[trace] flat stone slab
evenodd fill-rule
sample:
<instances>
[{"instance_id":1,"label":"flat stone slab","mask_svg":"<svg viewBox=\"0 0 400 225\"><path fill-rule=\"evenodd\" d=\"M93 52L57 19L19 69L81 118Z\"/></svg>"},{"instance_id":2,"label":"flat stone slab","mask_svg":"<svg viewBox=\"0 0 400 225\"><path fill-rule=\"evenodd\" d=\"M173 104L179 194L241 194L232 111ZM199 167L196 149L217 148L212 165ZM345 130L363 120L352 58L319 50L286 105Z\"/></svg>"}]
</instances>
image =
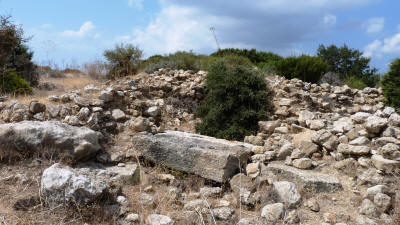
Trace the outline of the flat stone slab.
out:
<instances>
[{"instance_id":1,"label":"flat stone slab","mask_svg":"<svg viewBox=\"0 0 400 225\"><path fill-rule=\"evenodd\" d=\"M303 189L315 192L335 192L343 189L343 188L338 179L329 175L317 172L311 171L307 171L284 165L276 162L271 162L266 168L266 170L271 172L275 175L293 182L297 183L301 189Z\"/></svg>"},{"instance_id":2,"label":"flat stone slab","mask_svg":"<svg viewBox=\"0 0 400 225\"><path fill-rule=\"evenodd\" d=\"M241 142L233 142L206 136L183 132L175 131L168 131L161 133L155 135L149 134L134 137L133 145L138 153L142 154L145 158L158 164L162 164L174 169L198 175L205 178L220 182L226 182L239 171L239 166L245 165L251 153L252 145Z\"/></svg>"}]
</instances>

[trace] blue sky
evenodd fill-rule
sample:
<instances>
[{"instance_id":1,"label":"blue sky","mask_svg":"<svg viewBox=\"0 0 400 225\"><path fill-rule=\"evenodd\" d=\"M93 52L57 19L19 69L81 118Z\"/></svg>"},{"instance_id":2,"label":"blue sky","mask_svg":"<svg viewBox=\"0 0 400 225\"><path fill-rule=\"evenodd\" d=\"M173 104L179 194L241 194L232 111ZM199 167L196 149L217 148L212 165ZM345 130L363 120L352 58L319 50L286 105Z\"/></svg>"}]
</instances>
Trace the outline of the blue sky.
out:
<instances>
[{"instance_id":1,"label":"blue sky","mask_svg":"<svg viewBox=\"0 0 400 225\"><path fill-rule=\"evenodd\" d=\"M371 57L373 65L383 72L387 71L389 62L400 55L400 17L398 13L400 1L396 0L257 0L246 1L232 0L228 1L215 0L75 0L0 0L0 15L12 15L14 22L21 24L27 36L33 36L28 45L34 50L34 61L43 64L54 62L61 66L101 60L103 51L111 48L117 43L133 43L143 49L146 57L156 54L164 54L182 50L192 50L197 53L208 54L216 50L217 46L209 29L212 26L216 28L216 33L222 47L252 48L275 52L284 56L305 53L314 55L319 44L332 44L341 45L345 43L350 47L362 50L366 56Z\"/></svg>"}]
</instances>

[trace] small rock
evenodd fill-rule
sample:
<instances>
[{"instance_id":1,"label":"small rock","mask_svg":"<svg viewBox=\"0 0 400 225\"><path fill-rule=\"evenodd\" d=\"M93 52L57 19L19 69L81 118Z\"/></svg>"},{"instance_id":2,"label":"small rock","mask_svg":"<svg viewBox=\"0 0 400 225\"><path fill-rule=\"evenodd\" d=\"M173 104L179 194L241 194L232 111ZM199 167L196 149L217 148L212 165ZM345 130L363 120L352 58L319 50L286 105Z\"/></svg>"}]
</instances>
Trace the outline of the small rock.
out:
<instances>
[{"instance_id":1,"label":"small rock","mask_svg":"<svg viewBox=\"0 0 400 225\"><path fill-rule=\"evenodd\" d=\"M274 204L269 204L265 206L262 208L261 217L265 218L266 220L271 222L275 222L282 218L284 211L284 207L282 203L276 203Z\"/></svg>"},{"instance_id":2,"label":"small rock","mask_svg":"<svg viewBox=\"0 0 400 225\"><path fill-rule=\"evenodd\" d=\"M309 208L311 210L315 212L319 212L320 211L320 207L318 202L317 199L313 198L309 199L305 204L305 206Z\"/></svg>"},{"instance_id":3,"label":"small rock","mask_svg":"<svg viewBox=\"0 0 400 225\"><path fill-rule=\"evenodd\" d=\"M118 109L114 109L113 111L112 109L112 118L116 121L124 121L126 119L126 115L125 114L122 110Z\"/></svg>"},{"instance_id":4,"label":"small rock","mask_svg":"<svg viewBox=\"0 0 400 225\"><path fill-rule=\"evenodd\" d=\"M300 169L308 169L312 167L312 160L308 158L300 158L302 159L297 159L293 160L293 166Z\"/></svg>"},{"instance_id":5,"label":"small rock","mask_svg":"<svg viewBox=\"0 0 400 225\"><path fill-rule=\"evenodd\" d=\"M384 158L380 155L373 155L371 158L371 160L374 166L378 169L384 171L388 173L397 171L400 167L400 161L386 159Z\"/></svg>"},{"instance_id":6,"label":"small rock","mask_svg":"<svg viewBox=\"0 0 400 225\"><path fill-rule=\"evenodd\" d=\"M139 215L134 213L131 213L127 215L125 219L126 221L131 222L135 222L139 221Z\"/></svg>"},{"instance_id":7,"label":"small rock","mask_svg":"<svg viewBox=\"0 0 400 225\"><path fill-rule=\"evenodd\" d=\"M45 105L41 103L36 101L32 101L31 103L30 101L29 108L30 112L35 113L33 114L44 112L46 109L46 105Z\"/></svg>"},{"instance_id":8,"label":"small rock","mask_svg":"<svg viewBox=\"0 0 400 225\"><path fill-rule=\"evenodd\" d=\"M260 169L260 163L258 162L256 163L251 163L246 166L246 170L247 176L252 177L250 178L255 178L259 175Z\"/></svg>"},{"instance_id":9,"label":"small rock","mask_svg":"<svg viewBox=\"0 0 400 225\"><path fill-rule=\"evenodd\" d=\"M170 217L158 214L152 214L147 217L146 221L148 225L173 225L174 223L174 222Z\"/></svg>"},{"instance_id":10,"label":"small rock","mask_svg":"<svg viewBox=\"0 0 400 225\"><path fill-rule=\"evenodd\" d=\"M274 182L273 185L273 190L275 194L276 192L278 199L278 201L284 203L290 208L292 208L299 204L301 200L301 196L298 191L296 187L293 183L285 181L280 181L282 182Z\"/></svg>"},{"instance_id":11,"label":"small rock","mask_svg":"<svg viewBox=\"0 0 400 225\"><path fill-rule=\"evenodd\" d=\"M368 199L364 199L360 207L359 212L360 214L375 217L379 217L379 213L378 210L372 201Z\"/></svg>"},{"instance_id":12,"label":"small rock","mask_svg":"<svg viewBox=\"0 0 400 225\"><path fill-rule=\"evenodd\" d=\"M226 220L231 219L233 214L234 214L234 210L232 208L228 207L220 207L222 208L217 208L212 210L213 214L217 220Z\"/></svg>"},{"instance_id":13,"label":"small rock","mask_svg":"<svg viewBox=\"0 0 400 225\"><path fill-rule=\"evenodd\" d=\"M323 218L324 222L328 223L329 224L335 224L336 222L336 218L335 214L328 212L323 214Z\"/></svg>"},{"instance_id":14,"label":"small rock","mask_svg":"<svg viewBox=\"0 0 400 225\"><path fill-rule=\"evenodd\" d=\"M374 202L377 207L381 210L383 211L381 212L386 212L389 208L391 203L391 199L390 196L387 195L382 193L377 193L374 197Z\"/></svg>"}]
</instances>

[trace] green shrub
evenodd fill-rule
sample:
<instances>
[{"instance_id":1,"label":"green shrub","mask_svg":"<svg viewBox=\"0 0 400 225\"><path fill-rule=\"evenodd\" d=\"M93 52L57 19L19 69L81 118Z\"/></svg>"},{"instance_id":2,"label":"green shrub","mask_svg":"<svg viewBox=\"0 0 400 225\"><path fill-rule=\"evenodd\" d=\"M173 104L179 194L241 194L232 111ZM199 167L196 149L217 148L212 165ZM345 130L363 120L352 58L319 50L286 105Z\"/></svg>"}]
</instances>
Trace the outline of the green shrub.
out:
<instances>
[{"instance_id":1,"label":"green shrub","mask_svg":"<svg viewBox=\"0 0 400 225\"><path fill-rule=\"evenodd\" d=\"M20 77L24 79L28 82L30 86L35 87L39 85L39 74L37 70L37 66L32 62L33 54L33 52L29 51L28 47L25 45L21 43L19 43L19 44L15 46L12 53L9 58L9 61L7 67L10 68L15 68L18 75Z\"/></svg>"},{"instance_id":2,"label":"green shrub","mask_svg":"<svg viewBox=\"0 0 400 225\"><path fill-rule=\"evenodd\" d=\"M2 92L11 92L16 93L25 92L25 82L21 82L21 78L25 79L32 86L37 86L39 82L39 77L36 65L32 61L33 54L25 44L29 40L24 37L22 28L14 24L10 21L11 17L9 16L0 16L0 79Z\"/></svg>"},{"instance_id":3,"label":"green shrub","mask_svg":"<svg viewBox=\"0 0 400 225\"><path fill-rule=\"evenodd\" d=\"M366 87L367 87L369 86L365 84L363 80L354 76L353 76L349 78L346 83L349 87L361 90L365 88Z\"/></svg>"},{"instance_id":4,"label":"green shrub","mask_svg":"<svg viewBox=\"0 0 400 225\"><path fill-rule=\"evenodd\" d=\"M127 76L136 73L143 53L139 48L130 44L124 45L126 44L120 44L115 46L115 49L111 50L106 50L104 53L105 58L108 60L110 69L109 68L108 77L110 79L114 79L120 77Z\"/></svg>"},{"instance_id":5,"label":"green shrub","mask_svg":"<svg viewBox=\"0 0 400 225\"><path fill-rule=\"evenodd\" d=\"M293 56L285 58L276 63L276 70L277 74L283 76L288 79L298 78L306 82L317 83L320 79L328 70L328 64L320 58L306 55L302 55L297 57Z\"/></svg>"},{"instance_id":6,"label":"green shrub","mask_svg":"<svg viewBox=\"0 0 400 225\"><path fill-rule=\"evenodd\" d=\"M179 62L170 60L163 60L158 62L150 64L144 68L145 72L150 74L151 73L155 73L153 72L157 71L162 68L177 69L179 68Z\"/></svg>"},{"instance_id":7,"label":"green shrub","mask_svg":"<svg viewBox=\"0 0 400 225\"><path fill-rule=\"evenodd\" d=\"M381 83L385 100L386 105L392 106L398 109L400 109L400 58L397 58L391 63L390 68L388 73L384 75Z\"/></svg>"},{"instance_id":8,"label":"green shrub","mask_svg":"<svg viewBox=\"0 0 400 225\"><path fill-rule=\"evenodd\" d=\"M266 63L272 61L279 61L282 57L274 53L270 52L257 51L256 49L249 49L251 50L245 49L241 49L229 48L227 49L221 49L216 52L212 53L211 56L220 57L228 56L229 55L234 55L244 57L248 59L254 64L258 66L258 64L262 63Z\"/></svg>"},{"instance_id":9,"label":"green shrub","mask_svg":"<svg viewBox=\"0 0 400 225\"><path fill-rule=\"evenodd\" d=\"M363 81L361 82L370 87L374 87L378 84L380 76L376 74L378 73L376 68L371 68L369 64L371 59L363 56L363 52L358 50L349 48L346 44L341 47L337 47L336 45L332 45L325 47L324 45L320 45L317 51L317 56L321 58L327 62L329 66L329 71L331 71L340 74L343 80L350 80L351 76Z\"/></svg>"},{"instance_id":10,"label":"green shrub","mask_svg":"<svg viewBox=\"0 0 400 225\"><path fill-rule=\"evenodd\" d=\"M0 74L0 82L1 92L6 93L21 94L33 91L31 87L30 87L28 82L17 75L16 69L12 68L14 69L7 69L4 74Z\"/></svg>"},{"instance_id":11,"label":"green shrub","mask_svg":"<svg viewBox=\"0 0 400 225\"><path fill-rule=\"evenodd\" d=\"M202 119L201 123L196 124L196 131L202 134L212 136L219 138L241 140L247 135L254 134L257 130L257 125L258 121L267 119L272 106L265 78L260 71L241 65L230 66L225 60L217 60L210 68L209 72L206 77L205 85L208 91L208 95L202 104L196 110L196 116Z\"/></svg>"}]
</instances>

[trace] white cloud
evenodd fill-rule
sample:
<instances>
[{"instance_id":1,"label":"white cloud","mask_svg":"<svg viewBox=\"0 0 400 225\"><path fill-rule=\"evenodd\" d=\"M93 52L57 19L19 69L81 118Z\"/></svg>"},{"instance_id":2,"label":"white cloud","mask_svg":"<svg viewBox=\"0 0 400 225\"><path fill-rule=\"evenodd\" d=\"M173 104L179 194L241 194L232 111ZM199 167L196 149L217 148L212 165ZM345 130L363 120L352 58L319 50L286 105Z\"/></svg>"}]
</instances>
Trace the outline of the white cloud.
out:
<instances>
[{"instance_id":1,"label":"white cloud","mask_svg":"<svg viewBox=\"0 0 400 225\"><path fill-rule=\"evenodd\" d=\"M199 1L177 0L159 0L161 7L161 12L143 29L136 29L128 41L139 45L148 55L168 53L180 50L191 50L202 53L207 53L216 50L216 45L209 27L215 27L221 47L252 47L262 50L272 51L283 54L291 54L298 43L318 39L328 31L334 28L337 22L335 11L354 7L358 7L378 0L355 0L350 2L346 0L339 0L335 1L327 0L253 0L250 5L247 1L231 0L228 4L221 0L205 0Z\"/></svg>"},{"instance_id":2,"label":"white cloud","mask_svg":"<svg viewBox=\"0 0 400 225\"><path fill-rule=\"evenodd\" d=\"M53 27L52 24L42 24L40 27L43 29L49 29Z\"/></svg>"},{"instance_id":3,"label":"white cloud","mask_svg":"<svg viewBox=\"0 0 400 225\"><path fill-rule=\"evenodd\" d=\"M337 20L337 17L334 15L329 14L325 15L323 20L324 24L328 27L332 27L336 24Z\"/></svg>"},{"instance_id":4,"label":"white cloud","mask_svg":"<svg viewBox=\"0 0 400 225\"><path fill-rule=\"evenodd\" d=\"M370 57L382 57L383 54L400 54L400 30L395 34L394 35L384 39L383 41L379 40L376 40L368 45L364 48L364 55Z\"/></svg>"},{"instance_id":5,"label":"white cloud","mask_svg":"<svg viewBox=\"0 0 400 225\"><path fill-rule=\"evenodd\" d=\"M95 27L91 21L86 21L80 28L78 31L70 30L66 30L61 33L62 36L69 37L83 37L85 36L92 31Z\"/></svg>"},{"instance_id":6,"label":"white cloud","mask_svg":"<svg viewBox=\"0 0 400 225\"><path fill-rule=\"evenodd\" d=\"M367 33L377 33L383 30L385 21L385 18L381 17L375 17L368 20L368 21L364 23L364 28L365 28Z\"/></svg>"},{"instance_id":7,"label":"white cloud","mask_svg":"<svg viewBox=\"0 0 400 225\"><path fill-rule=\"evenodd\" d=\"M128 6L130 7L134 7L140 10L144 9L143 8L143 1L145 0L128 0Z\"/></svg>"}]
</instances>

